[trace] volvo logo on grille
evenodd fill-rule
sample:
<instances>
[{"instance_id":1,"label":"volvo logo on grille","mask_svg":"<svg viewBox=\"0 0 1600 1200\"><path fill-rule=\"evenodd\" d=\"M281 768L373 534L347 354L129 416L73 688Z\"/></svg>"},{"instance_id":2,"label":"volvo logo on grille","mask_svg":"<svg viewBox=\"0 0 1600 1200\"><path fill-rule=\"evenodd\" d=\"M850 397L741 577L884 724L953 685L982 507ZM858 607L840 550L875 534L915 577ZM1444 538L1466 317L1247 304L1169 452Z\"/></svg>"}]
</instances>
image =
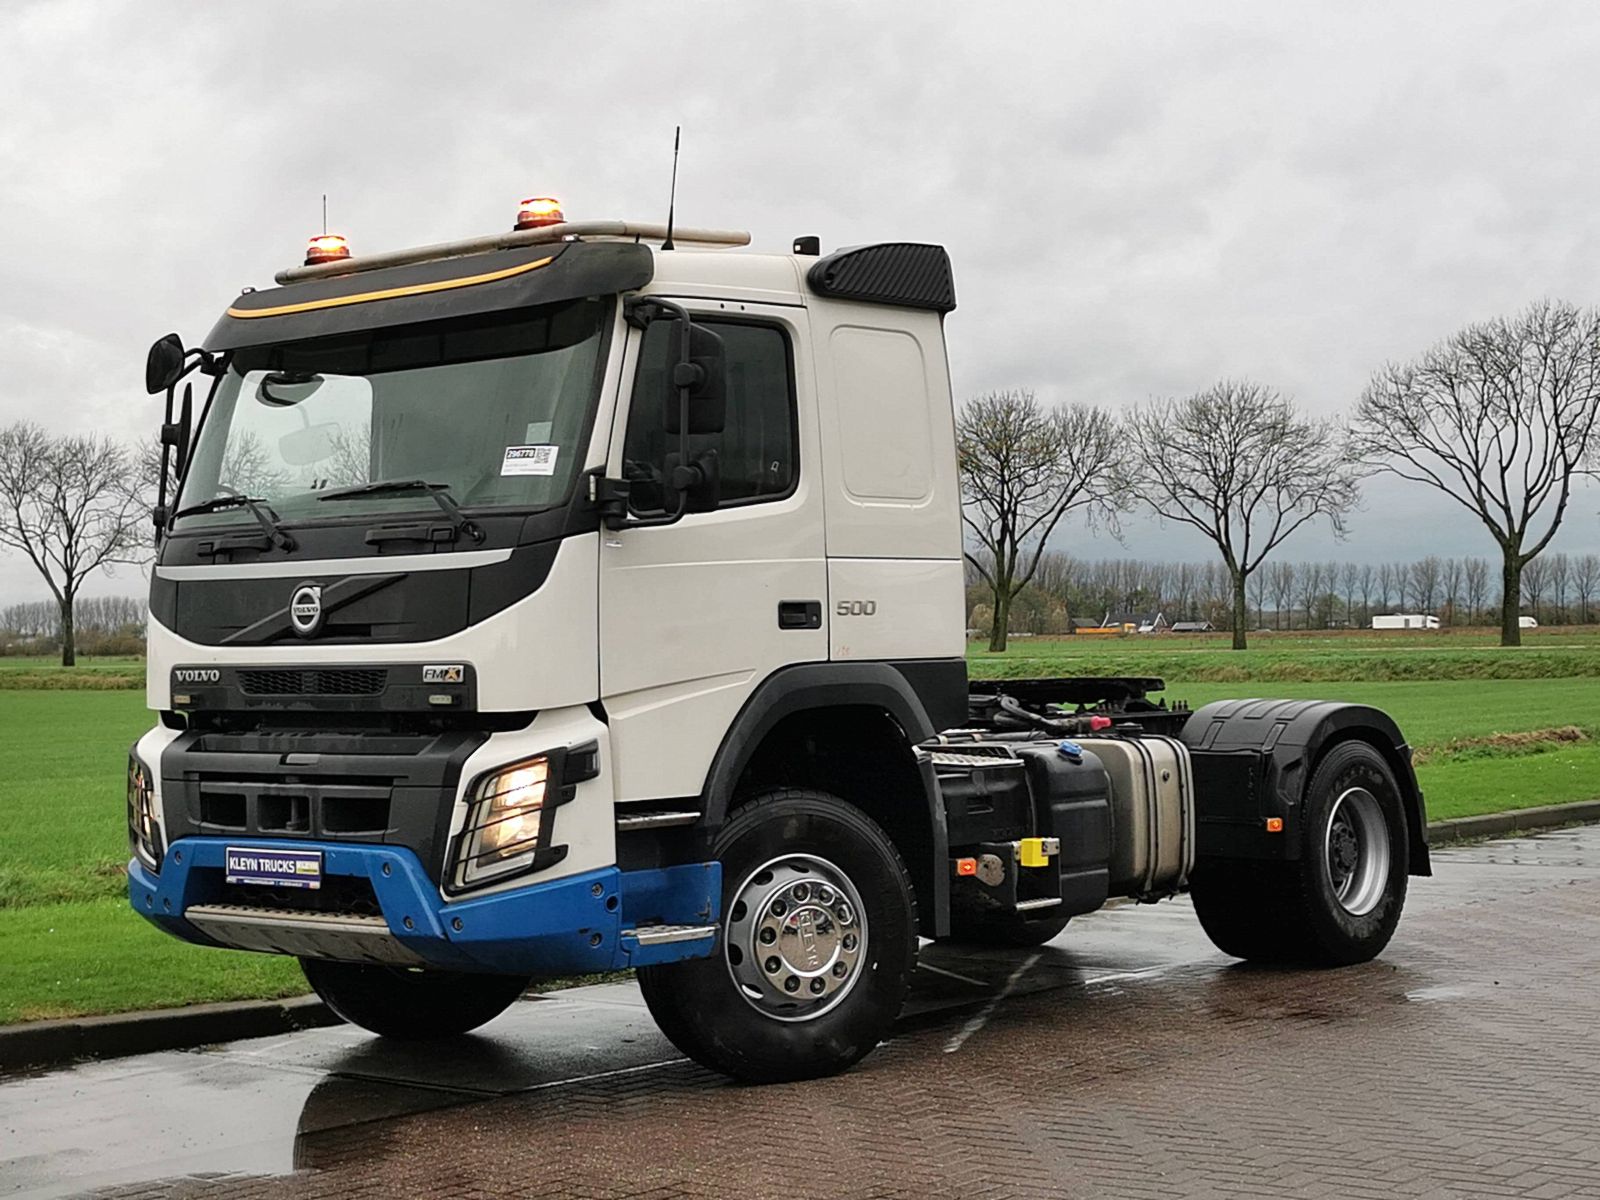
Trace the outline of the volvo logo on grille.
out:
<instances>
[{"instance_id":1,"label":"volvo logo on grille","mask_svg":"<svg viewBox=\"0 0 1600 1200\"><path fill-rule=\"evenodd\" d=\"M174 682L181 684L216 683L220 681L220 669L195 669L175 668L173 672Z\"/></svg>"},{"instance_id":2,"label":"volvo logo on grille","mask_svg":"<svg viewBox=\"0 0 1600 1200\"><path fill-rule=\"evenodd\" d=\"M321 585L305 583L298 586L291 595L289 610L291 625L298 635L307 637L315 635L323 621L322 592Z\"/></svg>"}]
</instances>

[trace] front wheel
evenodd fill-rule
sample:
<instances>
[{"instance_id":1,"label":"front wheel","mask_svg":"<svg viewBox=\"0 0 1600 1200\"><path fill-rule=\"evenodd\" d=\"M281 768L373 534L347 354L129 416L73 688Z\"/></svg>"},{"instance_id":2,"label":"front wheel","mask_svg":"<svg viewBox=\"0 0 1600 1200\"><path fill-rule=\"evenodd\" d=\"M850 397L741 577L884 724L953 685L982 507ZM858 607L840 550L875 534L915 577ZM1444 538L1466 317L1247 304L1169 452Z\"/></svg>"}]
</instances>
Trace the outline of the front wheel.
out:
<instances>
[{"instance_id":1,"label":"front wheel","mask_svg":"<svg viewBox=\"0 0 1600 1200\"><path fill-rule=\"evenodd\" d=\"M1282 863L1206 862L1197 870L1190 886L1196 912L1211 941L1226 953L1253 961L1345 965L1371 960L1386 947L1398 923L1408 888L1409 842L1402 795L1393 773L1380 753L1366 742L1352 741L1336 745L1319 763L1306 790L1299 821L1301 843L1298 860Z\"/></svg>"},{"instance_id":2,"label":"front wheel","mask_svg":"<svg viewBox=\"0 0 1600 1200\"><path fill-rule=\"evenodd\" d=\"M819 791L784 789L759 794L736 808L713 848L723 870L722 925L718 951L708 958L640 968L638 978L646 1003L663 1032L680 1050L703 1065L746 1082L774 1082L820 1077L846 1069L866 1055L889 1033L906 997L916 959L916 910L907 870L886 834L863 813L838 798Z\"/></svg>"},{"instance_id":3,"label":"front wheel","mask_svg":"<svg viewBox=\"0 0 1600 1200\"><path fill-rule=\"evenodd\" d=\"M527 977L417 969L301 958L301 968L316 994L342 1019L384 1037L399 1040L425 1040L455 1036L479 1027L502 1013L519 998L531 980Z\"/></svg>"}]
</instances>

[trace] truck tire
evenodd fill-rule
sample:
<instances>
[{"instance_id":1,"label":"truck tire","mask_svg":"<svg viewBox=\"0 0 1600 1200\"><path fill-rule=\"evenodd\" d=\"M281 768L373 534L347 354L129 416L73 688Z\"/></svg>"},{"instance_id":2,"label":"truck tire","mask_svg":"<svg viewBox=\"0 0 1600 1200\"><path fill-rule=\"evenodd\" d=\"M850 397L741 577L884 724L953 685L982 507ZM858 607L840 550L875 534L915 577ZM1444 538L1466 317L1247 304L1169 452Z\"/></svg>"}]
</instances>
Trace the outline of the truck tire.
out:
<instances>
[{"instance_id":1,"label":"truck tire","mask_svg":"<svg viewBox=\"0 0 1600 1200\"><path fill-rule=\"evenodd\" d=\"M641 968L637 974L646 1003L663 1032L685 1054L705 1066L747 1083L764 1083L816 1078L845 1070L870 1052L890 1031L904 1003L916 962L918 929L915 901L907 868L882 828L857 809L827 792L779 788L755 794L736 808L716 839L713 852L722 865L722 920L718 948L710 957Z\"/></svg>"},{"instance_id":2,"label":"truck tire","mask_svg":"<svg viewBox=\"0 0 1600 1200\"><path fill-rule=\"evenodd\" d=\"M1215 860L1201 864L1191 886L1196 912L1210 939L1224 952L1250 961L1335 966L1370 961L1386 947L1398 923L1407 891L1409 854L1407 826L1400 789L1384 757L1365 741L1346 741L1332 748L1317 766L1308 785L1298 825L1299 859L1283 863L1246 863Z\"/></svg>"},{"instance_id":3,"label":"truck tire","mask_svg":"<svg viewBox=\"0 0 1600 1200\"><path fill-rule=\"evenodd\" d=\"M1068 926L1069 918L1063 916L1028 918L1023 914L1012 911L981 914L951 911L951 934L938 940L943 944L969 945L975 948L991 947L1030 948L1043 945L1055 938Z\"/></svg>"},{"instance_id":4,"label":"truck tire","mask_svg":"<svg viewBox=\"0 0 1600 1200\"><path fill-rule=\"evenodd\" d=\"M427 1040L461 1035L495 1018L519 998L531 980L527 977L430 970L301 958L301 968L316 994L342 1019L378 1035L397 1040Z\"/></svg>"}]
</instances>

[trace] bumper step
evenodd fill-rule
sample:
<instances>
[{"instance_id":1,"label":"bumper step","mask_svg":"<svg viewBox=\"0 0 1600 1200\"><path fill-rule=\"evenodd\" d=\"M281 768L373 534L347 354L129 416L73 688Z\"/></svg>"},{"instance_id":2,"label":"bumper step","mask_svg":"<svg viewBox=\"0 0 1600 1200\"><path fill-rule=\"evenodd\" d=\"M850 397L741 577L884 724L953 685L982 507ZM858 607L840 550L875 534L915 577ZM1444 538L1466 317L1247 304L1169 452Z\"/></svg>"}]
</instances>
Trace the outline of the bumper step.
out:
<instances>
[{"instance_id":1,"label":"bumper step","mask_svg":"<svg viewBox=\"0 0 1600 1200\"><path fill-rule=\"evenodd\" d=\"M658 925L621 930L621 939L634 941L641 946L649 946L701 940L715 937L719 928L714 925Z\"/></svg>"},{"instance_id":2,"label":"bumper step","mask_svg":"<svg viewBox=\"0 0 1600 1200\"><path fill-rule=\"evenodd\" d=\"M184 911L184 918L211 938L223 944L245 950L361 962L413 965L423 960L394 937L382 916L345 915L225 904L192 905Z\"/></svg>"}]
</instances>

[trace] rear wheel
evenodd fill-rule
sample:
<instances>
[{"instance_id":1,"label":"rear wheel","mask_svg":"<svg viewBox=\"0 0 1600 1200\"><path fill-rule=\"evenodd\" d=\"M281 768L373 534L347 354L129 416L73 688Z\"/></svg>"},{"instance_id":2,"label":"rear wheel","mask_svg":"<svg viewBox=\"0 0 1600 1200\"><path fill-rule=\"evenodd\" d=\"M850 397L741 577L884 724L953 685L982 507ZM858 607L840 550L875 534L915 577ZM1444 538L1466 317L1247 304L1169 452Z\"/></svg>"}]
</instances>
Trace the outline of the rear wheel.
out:
<instances>
[{"instance_id":1,"label":"rear wheel","mask_svg":"<svg viewBox=\"0 0 1600 1200\"><path fill-rule=\"evenodd\" d=\"M707 958L642 968L637 972L643 996L661 1029L680 1050L705 1066L748 1082L771 1082L820 1077L845 1069L866 1055L889 1033L905 999L916 958L916 912L907 869L886 834L863 813L836 797L818 791L787 789L758 794L733 812L714 849L723 871L723 916L719 950Z\"/></svg>"},{"instance_id":2,"label":"rear wheel","mask_svg":"<svg viewBox=\"0 0 1600 1200\"><path fill-rule=\"evenodd\" d=\"M317 995L342 1019L381 1036L399 1040L422 1040L455 1036L479 1027L508 1009L529 985L529 977L479 974L306 959L300 959L302 970Z\"/></svg>"},{"instance_id":3,"label":"rear wheel","mask_svg":"<svg viewBox=\"0 0 1600 1200\"><path fill-rule=\"evenodd\" d=\"M1190 885L1196 912L1210 939L1227 954L1255 961L1344 965L1371 960L1385 948L1398 924L1407 889L1409 852L1407 828L1400 789L1383 755L1366 742L1352 741L1336 745L1318 765L1308 786L1299 820L1300 854L1295 862L1267 863L1214 860L1203 864Z\"/></svg>"}]
</instances>

